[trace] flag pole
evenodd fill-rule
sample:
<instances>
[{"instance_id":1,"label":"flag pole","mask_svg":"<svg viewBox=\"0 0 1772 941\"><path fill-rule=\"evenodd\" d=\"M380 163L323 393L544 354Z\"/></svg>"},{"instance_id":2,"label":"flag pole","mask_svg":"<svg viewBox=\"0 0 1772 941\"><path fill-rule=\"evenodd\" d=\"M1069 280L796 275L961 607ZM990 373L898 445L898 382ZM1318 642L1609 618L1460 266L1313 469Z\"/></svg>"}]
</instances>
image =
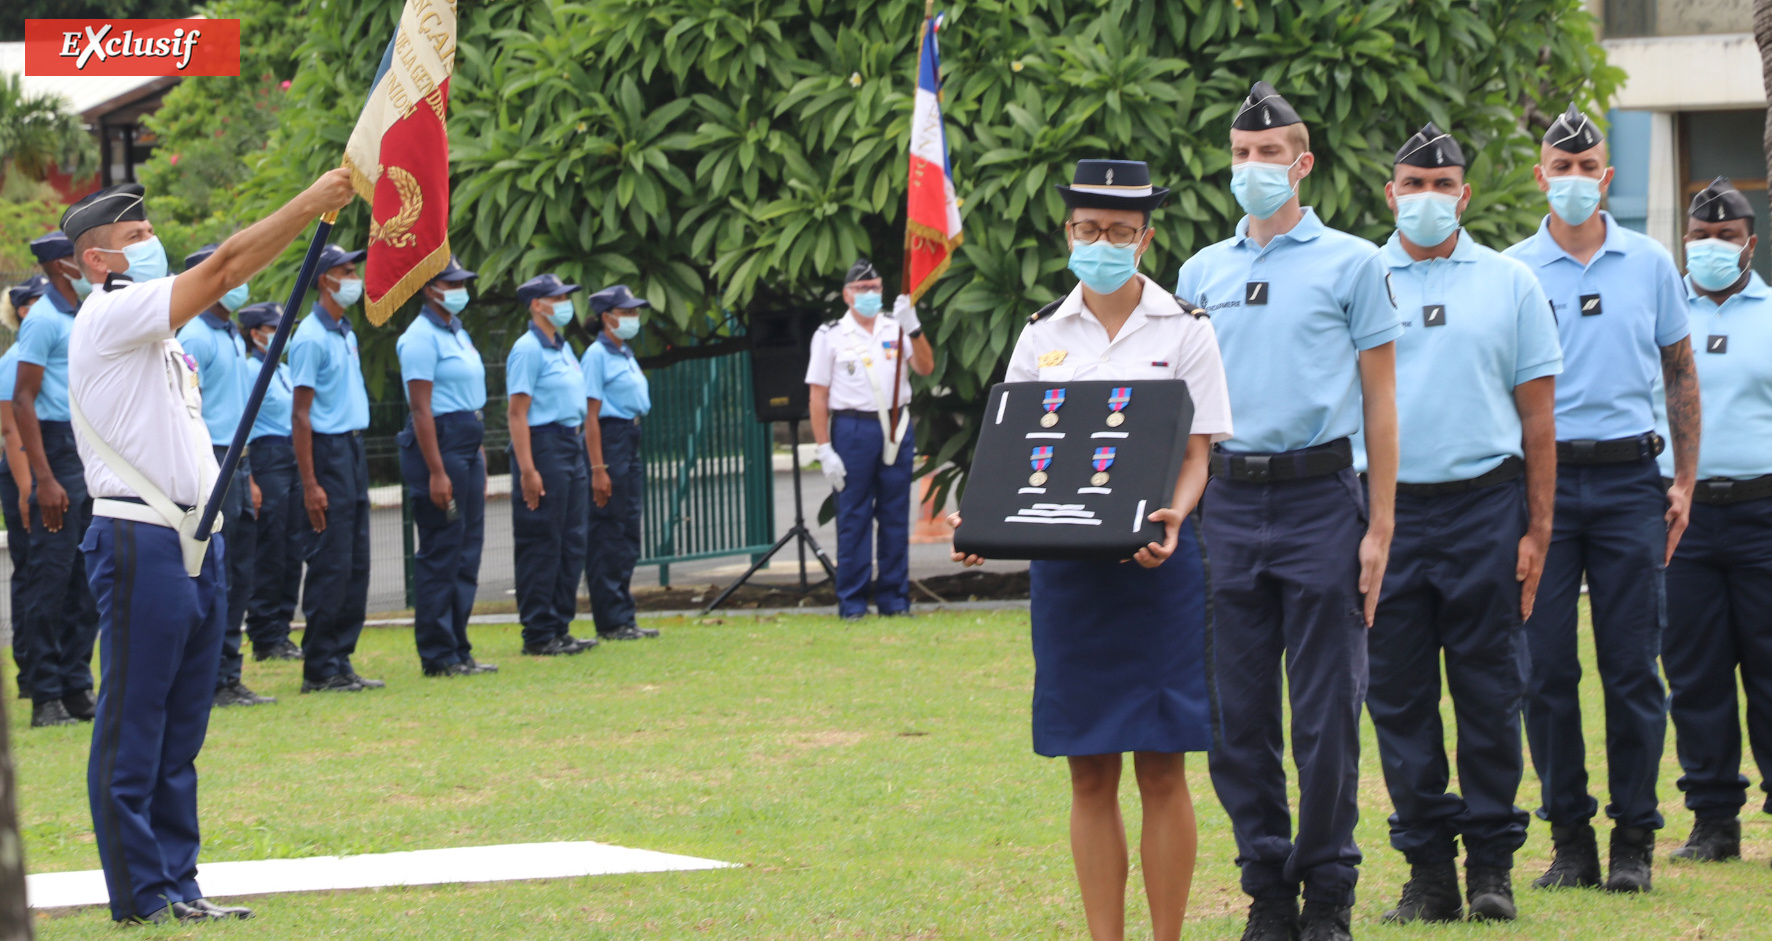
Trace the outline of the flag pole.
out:
<instances>
[{"instance_id":1,"label":"flag pole","mask_svg":"<svg viewBox=\"0 0 1772 941\"><path fill-rule=\"evenodd\" d=\"M322 215L317 225L282 317L266 352L264 360L228 450L221 464L220 473L203 509L195 536L198 541L206 540L244 452L247 441L296 319L308 285L314 276L319 257L339 212L335 210Z\"/></svg>"}]
</instances>

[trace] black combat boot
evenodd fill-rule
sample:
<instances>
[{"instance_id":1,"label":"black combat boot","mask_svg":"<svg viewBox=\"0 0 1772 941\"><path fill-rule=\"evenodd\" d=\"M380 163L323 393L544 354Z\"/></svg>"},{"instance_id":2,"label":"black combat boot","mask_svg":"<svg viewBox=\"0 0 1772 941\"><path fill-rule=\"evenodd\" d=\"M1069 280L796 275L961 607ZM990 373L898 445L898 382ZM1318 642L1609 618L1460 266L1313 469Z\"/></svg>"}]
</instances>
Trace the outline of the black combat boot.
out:
<instances>
[{"instance_id":1,"label":"black combat boot","mask_svg":"<svg viewBox=\"0 0 1772 941\"><path fill-rule=\"evenodd\" d=\"M1431 863L1412 863L1410 880L1403 887L1400 901L1395 908L1384 913L1381 919L1387 923L1434 922L1447 922L1461 920L1462 910L1455 860L1445 860Z\"/></svg>"},{"instance_id":2,"label":"black combat boot","mask_svg":"<svg viewBox=\"0 0 1772 941\"><path fill-rule=\"evenodd\" d=\"M1740 857L1740 820L1734 816L1724 817L1700 817L1695 820L1693 829L1686 844L1672 852L1671 857L1677 860L1702 861L1721 861Z\"/></svg>"},{"instance_id":3,"label":"black combat boot","mask_svg":"<svg viewBox=\"0 0 1772 941\"><path fill-rule=\"evenodd\" d=\"M1294 897L1269 897L1252 899L1245 930L1240 941L1298 941L1298 900Z\"/></svg>"},{"instance_id":4,"label":"black combat boot","mask_svg":"<svg viewBox=\"0 0 1772 941\"><path fill-rule=\"evenodd\" d=\"M1351 918L1351 906L1340 906L1306 900L1299 920L1300 932L1299 941L1352 941L1350 924Z\"/></svg>"},{"instance_id":5,"label":"black combat boot","mask_svg":"<svg viewBox=\"0 0 1772 941\"><path fill-rule=\"evenodd\" d=\"M1546 873L1533 882L1534 888L1585 888L1598 887L1601 883L1601 872L1598 857L1596 836L1590 823L1584 822L1578 824L1562 825L1553 824L1551 828L1555 854L1552 864Z\"/></svg>"},{"instance_id":6,"label":"black combat boot","mask_svg":"<svg viewBox=\"0 0 1772 941\"><path fill-rule=\"evenodd\" d=\"M1516 919L1517 911L1512 890L1510 869L1480 866L1467 866L1467 895L1471 921L1511 921Z\"/></svg>"},{"instance_id":7,"label":"black combat boot","mask_svg":"<svg viewBox=\"0 0 1772 941\"><path fill-rule=\"evenodd\" d=\"M1614 827L1610 840L1609 876L1604 887L1612 892L1647 892L1651 890L1651 870L1655 837L1653 829L1634 827Z\"/></svg>"}]
</instances>

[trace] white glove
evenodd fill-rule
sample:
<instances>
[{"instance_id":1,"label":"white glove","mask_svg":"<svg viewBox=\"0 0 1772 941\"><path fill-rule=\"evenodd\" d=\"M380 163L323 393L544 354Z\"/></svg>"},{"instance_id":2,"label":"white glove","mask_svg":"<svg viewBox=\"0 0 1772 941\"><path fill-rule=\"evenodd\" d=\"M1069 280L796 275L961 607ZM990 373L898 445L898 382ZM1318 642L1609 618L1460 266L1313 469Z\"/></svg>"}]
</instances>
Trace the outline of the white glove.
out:
<instances>
[{"instance_id":1,"label":"white glove","mask_svg":"<svg viewBox=\"0 0 1772 941\"><path fill-rule=\"evenodd\" d=\"M823 473L832 489L838 492L843 491L846 481L846 469L842 459L830 443L818 444L817 455Z\"/></svg>"},{"instance_id":2,"label":"white glove","mask_svg":"<svg viewBox=\"0 0 1772 941\"><path fill-rule=\"evenodd\" d=\"M907 334L917 332L921 326L915 307L908 295L900 294L895 301L891 316L900 325Z\"/></svg>"}]
</instances>

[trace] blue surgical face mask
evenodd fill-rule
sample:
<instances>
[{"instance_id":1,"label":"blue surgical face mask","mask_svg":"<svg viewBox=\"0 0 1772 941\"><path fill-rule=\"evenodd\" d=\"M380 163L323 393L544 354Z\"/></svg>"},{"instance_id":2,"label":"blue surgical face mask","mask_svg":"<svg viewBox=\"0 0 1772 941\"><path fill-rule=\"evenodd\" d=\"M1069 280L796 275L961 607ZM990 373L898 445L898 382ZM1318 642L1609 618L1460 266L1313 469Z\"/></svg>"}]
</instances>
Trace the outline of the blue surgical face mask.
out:
<instances>
[{"instance_id":1,"label":"blue surgical face mask","mask_svg":"<svg viewBox=\"0 0 1772 941\"><path fill-rule=\"evenodd\" d=\"M1101 294L1111 294L1125 285L1136 273L1138 257L1135 246L1116 247L1102 238L1095 242L1074 244L1068 267L1089 289Z\"/></svg>"},{"instance_id":2,"label":"blue surgical face mask","mask_svg":"<svg viewBox=\"0 0 1772 941\"><path fill-rule=\"evenodd\" d=\"M337 289L331 292L331 296L334 302L342 308L348 308L361 299L363 291L363 281L359 279L344 279L340 281Z\"/></svg>"},{"instance_id":3,"label":"blue surgical face mask","mask_svg":"<svg viewBox=\"0 0 1772 941\"><path fill-rule=\"evenodd\" d=\"M1551 210L1565 222L1571 225L1580 225L1589 219L1600 203L1601 193L1599 180L1591 177L1576 175L1548 177L1548 198Z\"/></svg>"},{"instance_id":4,"label":"blue surgical face mask","mask_svg":"<svg viewBox=\"0 0 1772 941\"><path fill-rule=\"evenodd\" d=\"M878 315L882 308L882 293L877 291L856 293L854 301L854 310L863 317L872 317Z\"/></svg>"},{"instance_id":5,"label":"blue surgical face mask","mask_svg":"<svg viewBox=\"0 0 1772 941\"><path fill-rule=\"evenodd\" d=\"M640 319L638 315L627 315L625 316L617 316L613 333L619 338L625 341L633 338L640 332Z\"/></svg>"},{"instance_id":6,"label":"blue surgical face mask","mask_svg":"<svg viewBox=\"0 0 1772 941\"><path fill-rule=\"evenodd\" d=\"M83 299L92 293L93 285L83 275L79 268L70 261L64 266L64 273L67 277L77 297Z\"/></svg>"},{"instance_id":7,"label":"blue surgical face mask","mask_svg":"<svg viewBox=\"0 0 1772 941\"><path fill-rule=\"evenodd\" d=\"M1301 155L1290 164L1282 165L1250 161L1233 166L1231 188L1234 198L1245 211L1257 219L1268 219L1297 194L1297 188L1290 180L1289 171L1302 159Z\"/></svg>"},{"instance_id":8,"label":"blue surgical face mask","mask_svg":"<svg viewBox=\"0 0 1772 941\"><path fill-rule=\"evenodd\" d=\"M468 304L470 299L468 289L459 287L442 290L441 295L440 306L450 314L459 314Z\"/></svg>"},{"instance_id":9,"label":"blue surgical face mask","mask_svg":"<svg viewBox=\"0 0 1772 941\"><path fill-rule=\"evenodd\" d=\"M572 321L574 316L574 303L570 298L553 303L550 319L556 329L562 329Z\"/></svg>"},{"instance_id":10,"label":"blue surgical face mask","mask_svg":"<svg viewBox=\"0 0 1772 941\"><path fill-rule=\"evenodd\" d=\"M225 293L220 299L220 303L230 312L235 312L245 305L250 296L248 284L242 284Z\"/></svg>"},{"instance_id":11,"label":"blue surgical face mask","mask_svg":"<svg viewBox=\"0 0 1772 941\"><path fill-rule=\"evenodd\" d=\"M1686 244L1685 248L1688 272L1695 284L1708 291L1720 291L1736 283L1742 275L1742 255L1746 247L1713 237Z\"/></svg>"},{"instance_id":12,"label":"blue surgical face mask","mask_svg":"<svg viewBox=\"0 0 1772 941\"><path fill-rule=\"evenodd\" d=\"M122 254L128 265L126 273L133 283L142 283L164 277L168 275L168 261L163 247L157 236L127 246L122 250L100 249L104 251Z\"/></svg>"},{"instance_id":13,"label":"blue surgical face mask","mask_svg":"<svg viewBox=\"0 0 1772 941\"><path fill-rule=\"evenodd\" d=\"M1458 197L1441 193L1420 193L1396 197L1396 220L1399 231L1411 242L1420 247L1427 248L1442 244L1455 233L1458 227Z\"/></svg>"}]
</instances>

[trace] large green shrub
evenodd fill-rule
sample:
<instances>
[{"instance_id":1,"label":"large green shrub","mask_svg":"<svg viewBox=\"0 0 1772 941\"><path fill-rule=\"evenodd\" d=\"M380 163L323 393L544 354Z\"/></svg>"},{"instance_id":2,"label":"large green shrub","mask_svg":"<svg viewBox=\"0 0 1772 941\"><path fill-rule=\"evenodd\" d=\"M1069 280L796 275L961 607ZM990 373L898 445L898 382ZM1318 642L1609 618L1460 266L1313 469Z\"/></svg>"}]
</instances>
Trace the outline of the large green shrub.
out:
<instances>
[{"instance_id":1,"label":"large green shrub","mask_svg":"<svg viewBox=\"0 0 1772 941\"><path fill-rule=\"evenodd\" d=\"M971 418L1006 359L1026 314L1070 287L1059 237L1062 205L1052 189L1079 156L1143 158L1174 192L1143 270L1166 284L1189 253L1230 233L1238 214L1228 194L1227 123L1254 78L1273 81L1308 120L1319 163L1302 192L1330 224L1378 239L1391 228L1381 192L1394 148L1428 118L1457 133L1473 158L1470 230L1489 243L1506 243L1534 225L1543 206L1530 178L1536 132L1518 117L1528 103L1555 113L1570 99L1598 109L1620 77L1605 65L1582 0L1168 0L954 0L942 38L948 137L968 234L954 268L924 302L938 367L917 396L918 444L951 483L970 458ZM906 156L921 3L892 0L490 0L460 6L461 38L452 90L453 243L494 303L516 282L545 269L593 287L624 280L655 305L651 350L729 335L750 311L784 303L831 303L840 274L856 254L871 255L893 280L900 263ZM327 0L310 4L301 19L308 31L283 124L245 192L245 210L266 211L336 162L400 7L399 0ZM367 210L359 203L340 220L345 240L363 241ZM518 316L483 302L479 315Z\"/></svg>"}]
</instances>

